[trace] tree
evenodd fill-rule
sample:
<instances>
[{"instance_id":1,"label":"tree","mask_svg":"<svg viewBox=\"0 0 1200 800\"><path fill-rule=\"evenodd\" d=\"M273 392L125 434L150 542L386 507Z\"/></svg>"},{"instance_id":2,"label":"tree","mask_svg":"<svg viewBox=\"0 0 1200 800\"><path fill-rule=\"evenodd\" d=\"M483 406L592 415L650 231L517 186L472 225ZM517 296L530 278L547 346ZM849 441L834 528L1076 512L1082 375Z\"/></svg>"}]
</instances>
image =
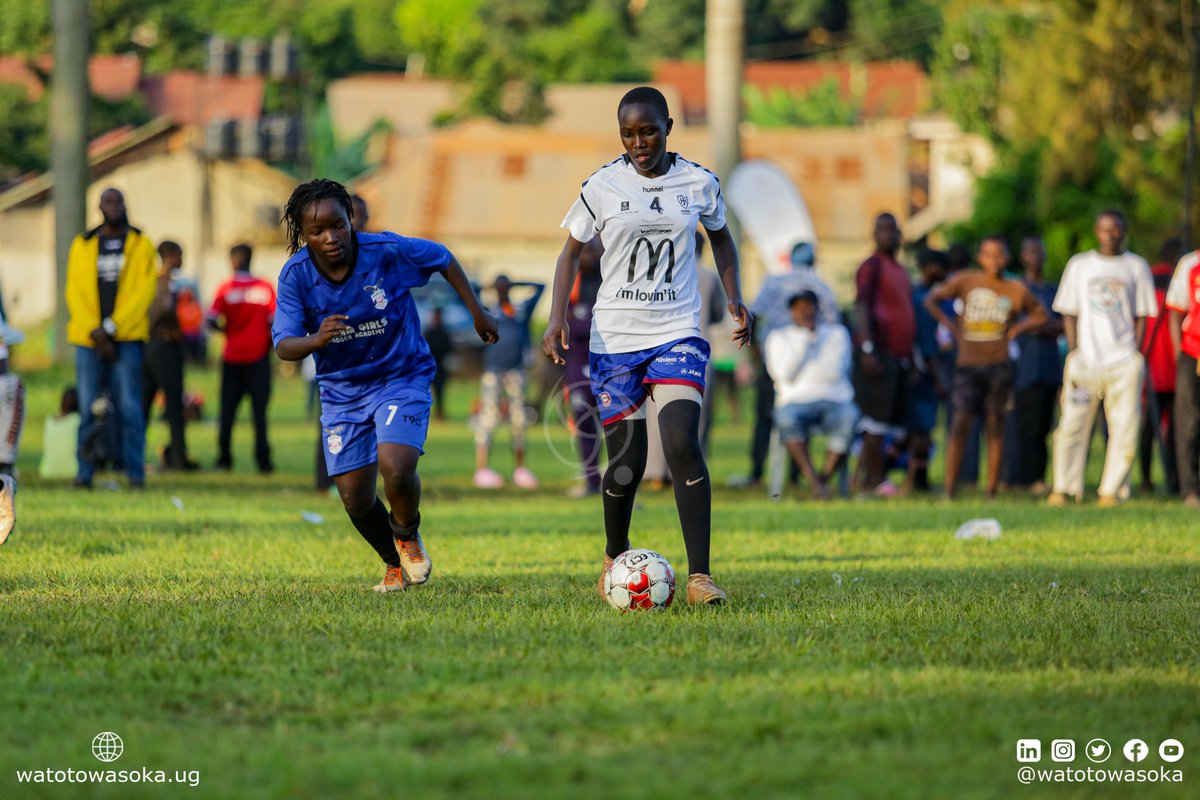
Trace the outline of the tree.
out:
<instances>
[{"instance_id":1,"label":"tree","mask_svg":"<svg viewBox=\"0 0 1200 800\"><path fill-rule=\"evenodd\" d=\"M1196 4L1149 0L1129 4L1120 0L1060 0L1056 2L1001 0L984 9L967 0L950 0L946 11L947 23L934 60L935 95L964 127L989 135L997 146L1007 178L1025 181L1023 198L1032 198L1036 225L1051 232L1047 245L1067 251L1090 245L1091 217L1105 205L1117 205L1129 212L1134 243L1145 251L1156 249L1158 239L1177 233L1182 220L1180 196L1183 133L1180 120L1186 105L1186 80L1189 51L1184 37L1185 23L1191 26ZM1005 196L994 191L1001 183L983 181L977 199L977 221L993 207L1011 207Z\"/></svg>"}]
</instances>

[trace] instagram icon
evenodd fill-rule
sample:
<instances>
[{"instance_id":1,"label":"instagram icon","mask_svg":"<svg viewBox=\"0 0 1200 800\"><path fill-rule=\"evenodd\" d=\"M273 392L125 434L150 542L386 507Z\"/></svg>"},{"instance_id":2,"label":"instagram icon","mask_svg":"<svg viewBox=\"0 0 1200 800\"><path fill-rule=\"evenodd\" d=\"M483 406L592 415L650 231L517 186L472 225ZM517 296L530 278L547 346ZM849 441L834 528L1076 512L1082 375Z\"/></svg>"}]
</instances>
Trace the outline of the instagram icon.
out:
<instances>
[{"instance_id":1,"label":"instagram icon","mask_svg":"<svg viewBox=\"0 0 1200 800\"><path fill-rule=\"evenodd\" d=\"M1070 762L1074 761L1076 752L1076 746L1074 740L1068 739L1057 739L1052 741L1050 751L1051 759L1055 762Z\"/></svg>"}]
</instances>

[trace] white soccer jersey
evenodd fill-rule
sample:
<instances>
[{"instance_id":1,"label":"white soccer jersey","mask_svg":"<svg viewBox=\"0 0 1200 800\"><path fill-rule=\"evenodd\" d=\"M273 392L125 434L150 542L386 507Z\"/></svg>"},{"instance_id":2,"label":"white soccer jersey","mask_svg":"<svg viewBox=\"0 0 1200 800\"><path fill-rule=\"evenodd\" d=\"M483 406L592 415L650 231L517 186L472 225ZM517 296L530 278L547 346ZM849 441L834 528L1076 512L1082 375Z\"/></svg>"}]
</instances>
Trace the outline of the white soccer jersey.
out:
<instances>
[{"instance_id":1,"label":"white soccer jersey","mask_svg":"<svg viewBox=\"0 0 1200 800\"><path fill-rule=\"evenodd\" d=\"M695 234L697 220L708 230L718 230L726 226L724 203L715 174L673 153L666 153L671 165L666 175L655 178L643 177L625 155L609 163L589 177L562 224L578 242L587 242L599 233L604 245L601 267L602 282L594 309L590 348L594 353L624 353L645 350L688 336L701 336L700 317L701 300L696 273Z\"/></svg>"}]
</instances>

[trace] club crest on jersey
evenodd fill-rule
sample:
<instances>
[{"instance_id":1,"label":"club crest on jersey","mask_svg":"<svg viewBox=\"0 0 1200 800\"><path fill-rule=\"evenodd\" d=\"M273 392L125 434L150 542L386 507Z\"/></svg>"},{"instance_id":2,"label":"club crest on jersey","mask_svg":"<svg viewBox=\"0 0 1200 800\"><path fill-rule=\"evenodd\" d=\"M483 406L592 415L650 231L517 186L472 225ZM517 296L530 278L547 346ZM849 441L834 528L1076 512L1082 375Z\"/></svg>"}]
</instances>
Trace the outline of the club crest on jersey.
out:
<instances>
[{"instance_id":1,"label":"club crest on jersey","mask_svg":"<svg viewBox=\"0 0 1200 800\"><path fill-rule=\"evenodd\" d=\"M364 291L370 292L371 299L374 305L377 310L383 310L386 308L388 301L385 291L382 286L369 285L364 287Z\"/></svg>"},{"instance_id":2,"label":"club crest on jersey","mask_svg":"<svg viewBox=\"0 0 1200 800\"><path fill-rule=\"evenodd\" d=\"M611 395L607 392L601 392L598 397L599 400L602 406L606 407L610 407L612 404L612 400Z\"/></svg>"},{"instance_id":3,"label":"club crest on jersey","mask_svg":"<svg viewBox=\"0 0 1200 800\"><path fill-rule=\"evenodd\" d=\"M677 200L681 208L686 210L689 207L690 199L687 195L683 194L677 195Z\"/></svg>"},{"instance_id":4,"label":"club crest on jersey","mask_svg":"<svg viewBox=\"0 0 1200 800\"><path fill-rule=\"evenodd\" d=\"M331 454L336 455L342 451L343 447L343 440L341 436L344 426L337 426L336 428L330 429L323 429L326 435L327 447Z\"/></svg>"}]
</instances>

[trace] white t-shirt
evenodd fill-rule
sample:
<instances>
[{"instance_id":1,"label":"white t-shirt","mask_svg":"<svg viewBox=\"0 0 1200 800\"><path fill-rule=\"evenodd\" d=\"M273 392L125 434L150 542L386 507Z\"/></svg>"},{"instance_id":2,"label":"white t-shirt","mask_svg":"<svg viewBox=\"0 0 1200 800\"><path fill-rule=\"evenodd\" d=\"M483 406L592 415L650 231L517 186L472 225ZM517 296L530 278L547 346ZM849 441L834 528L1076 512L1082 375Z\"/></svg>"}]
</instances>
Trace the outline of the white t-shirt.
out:
<instances>
[{"instance_id":1,"label":"white t-shirt","mask_svg":"<svg viewBox=\"0 0 1200 800\"><path fill-rule=\"evenodd\" d=\"M1137 254L1127 253L1116 256L1105 256L1093 250L1072 257L1066 265L1053 305L1054 312L1077 317L1077 341L1076 358L1091 368L1106 368L1122 363L1138 352L1139 346L1136 336L1135 319L1156 315L1157 304L1151 271L1147 262Z\"/></svg>"},{"instance_id":2,"label":"white t-shirt","mask_svg":"<svg viewBox=\"0 0 1200 800\"><path fill-rule=\"evenodd\" d=\"M599 233L605 247L601 262L601 284L593 314L590 350L596 353L624 353L645 350L688 336L702 336L700 319L701 299L696 275L695 234L697 220L713 232L726 226L725 211L718 180L712 172L673 153L665 154L672 164L665 175L655 178L643 177L625 155L609 163L584 182L580 195L561 224L579 242L587 242Z\"/></svg>"},{"instance_id":3,"label":"white t-shirt","mask_svg":"<svg viewBox=\"0 0 1200 800\"><path fill-rule=\"evenodd\" d=\"M848 331L843 325L818 322L814 332L793 324L778 328L767 336L764 347L767 370L774 382L776 392L775 407L781 408L791 404L824 401L844 403L854 400L854 390L849 378L851 361L851 343Z\"/></svg>"}]
</instances>

